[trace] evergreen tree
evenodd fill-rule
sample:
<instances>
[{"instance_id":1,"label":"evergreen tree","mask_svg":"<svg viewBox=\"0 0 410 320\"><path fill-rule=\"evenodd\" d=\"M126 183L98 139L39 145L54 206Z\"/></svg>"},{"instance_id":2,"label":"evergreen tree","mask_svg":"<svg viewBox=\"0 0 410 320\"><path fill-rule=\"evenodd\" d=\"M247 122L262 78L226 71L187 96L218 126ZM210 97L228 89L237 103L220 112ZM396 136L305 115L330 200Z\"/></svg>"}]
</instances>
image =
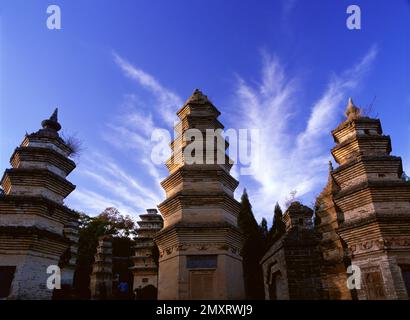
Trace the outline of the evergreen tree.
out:
<instances>
[{"instance_id":1,"label":"evergreen tree","mask_svg":"<svg viewBox=\"0 0 410 320\"><path fill-rule=\"evenodd\" d=\"M252 211L252 207L250 203L246 189L245 188L242 196L241 199L241 208L240 212L238 216L238 225L240 229L241 229L245 236L245 238L256 233L258 233L258 225Z\"/></svg>"},{"instance_id":2,"label":"evergreen tree","mask_svg":"<svg viewBox=\"0 0 410 320\"><path fill-rule=\"evenodd\" d=\"M276 203L274 211L274 225L275 229L278 234L282 234L284 233L286 228L285 224L282 219L283 217L283 213L279 203Z\"/></svg>"},{"instance_id":3,"label":"evergreen tree","mask_svg":"<svg viewBox=\"0 0 410 320\"><path fill-rule=\"evenodd\" d=\"M238 225L244 235L245 241L242 250L244 279L246 295L248 299L263 299L264 297L263 276L262 269L259 262L263 255L265 250L265 243L261 228L258 224L253 214L252 209L246 190L245 189L241 199L241 209L238 218Z\"/></svg>"},{"instance_id":4,"label":"evergreen tree","mask_svg":"<svg viewBox=\"0 0 410 320\"><path fill-rule=\"evenodd\" d=\"M268 236L268 227L267 220L264 218L263 217L259 226L261 234L262 234L264 240L265 242Z\"/></svg>"},{"instance_id":5,"label":"evergreen tree","mask_svg":"<svg viewBox=\"0 0 410 320\"><path fill-rule=\"evenodd\" d=\"M277 238L281 236L285 232L286 228L285 224L282 219L283 217L283 213L281 208L278 202L277 202L274 209L274 215L271 229L269 230L268 241L268 247L270 247Z\"/></svg>"}]
</instances>

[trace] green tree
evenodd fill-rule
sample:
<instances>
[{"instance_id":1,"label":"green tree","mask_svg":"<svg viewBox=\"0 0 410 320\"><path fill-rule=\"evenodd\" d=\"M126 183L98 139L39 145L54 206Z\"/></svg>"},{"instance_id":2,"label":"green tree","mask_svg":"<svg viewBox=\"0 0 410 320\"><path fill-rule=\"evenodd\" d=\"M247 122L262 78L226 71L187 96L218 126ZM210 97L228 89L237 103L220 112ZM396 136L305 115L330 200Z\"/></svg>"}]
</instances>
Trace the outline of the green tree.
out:
<instances>
[{"instance_id":1,"label":"green tree","mask_svg":"<svg viewBox=\"0 0 410 320\"><path fill-rule=\"evenodd\" d=\"M109 207L104 210L100 215L95 218L102 221L105 228L105 234L116 236L123 237L123 236L128 237L131 235L135 235L135 223L130 216L123 216L119 211L119 210L113 207Z\"/></svg>"},{"instance_id":2,"label":"green tree","mask_svg":"<svg viewBox=\"0 0 410 320\"><path fill-rule=\"evenodd\" d=\"M245 189L241 199L241 209L238 218L238 225L244 236L244 242L242 250L244 279L246 295L248 299L264 299L263 276L262 269L259 262L263 255L265 250L265 243L263 233L263 228L258 225L253 213L251 204Z\"/></svg>"},{"instance_id":3,"label":"green tree","mask_svg":"<svg viewBox=\"0 0 410 320\"><path fill-rule=\"evenodd\" d=\"M104 210L101 214L95 217L91 217L83 213L80 214L79 223L80 221L79 230L78 256L76 272L75 273L74 286L80 298L89 298L89 287L90 275L92 271L92 267L99 237L105 235L109 235L113 237L113 256L127 257L132 254L131 250L133 241L130 236L135 234L135 222L128 216L123 216L116 208L110 207ZM117 270L113 270L115 273Z\"/></svg>"},{"instance_id":4,"label":"green tree","mask_svg":"<svg viewBox=\"0 0 410 320\"><path fill-rule=\"evenodd\" d=\"M281 208L278 202L277 202L274 209L274 215L271 229L269 230L268 241L268 247L272 245L275 240L285 233L286 228L285 224L282 219L283 217L283 213Z\"/></svg>"},{"instance_id":5,"label":"green tree","mask_svg":"<svg viewBox=\"0 0 410 320\"><path fill-rule=\"evenodd\" d=\"M278 202L277 202L274 209L274 217L273 226L276 232L280 234L282 234L285 232L286 228L285 224L282 219L283 217L283 213L281 208Z\"/></svg>"},{"instance_id":6,"label":"green tree","mask_svg":"<svg viewBox=\"0 0 410 320\"><path fill-rule=\"evenodd\" d=\"M250 235L254 234L258 232L258 225L256 220L253 214L252 209L246 189L245 188L242 196L241 199L241 208L240 212L238 216L238 225L246 237Z\"/></svg>"}]
</instances>

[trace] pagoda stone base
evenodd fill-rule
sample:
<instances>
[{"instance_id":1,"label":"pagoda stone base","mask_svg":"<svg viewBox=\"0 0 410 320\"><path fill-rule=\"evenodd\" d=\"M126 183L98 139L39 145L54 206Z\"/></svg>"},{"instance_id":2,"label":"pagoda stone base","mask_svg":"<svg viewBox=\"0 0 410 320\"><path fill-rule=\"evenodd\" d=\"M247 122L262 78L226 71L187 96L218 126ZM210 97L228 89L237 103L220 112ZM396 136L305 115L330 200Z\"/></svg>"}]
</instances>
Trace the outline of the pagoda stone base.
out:
<instances>
[{"instance_id":1,"label":"pagoda stone base","mask_svg":"<svg viewBox=\"0 0 410 320\"><path fill-rule=\"evenodd\" d=\"M90 281L91 299L108 299L112 298L112 286L113 282L112 271L112 239L108 236L101 236L96 250L95 259L92 272L90 277Z\"/></svg>"},{"instance_id":2,"label":"pagoda stone base","mask_svg":"<svg viewBox=\"0 0 410 320\"><path fill-rule=\"evenodd\" d=\"M158 284L159 288L158 297L161 300L190 300L203 299L226 300L235 300L244 298L244 293L242 267L242 259L226 254L216 254L217 268L195 268L191 269L186 267L187 265L188 255L175 255L174 257L161 261L159 273L159 280ZM189 255L204 255L204 251L195 250L191 251ZM213 252L206 252L206 255L213 255Z\"/></svg>"},{"instance_id":3,"label":"pagoda stone base","mask_svg":"<svg viewBox=\"0 0 410 320\"><path fill-rule=\"evenodd\" d=\"M392 300L401 299L408 300L408 296L402 274L399 264L410 265L410 259L408 253L404 253L396 255L391 255L384 253L374 255L358 257L353 259L352 264L360 267L361 273L362 286L360 290L357 290L357 295L359 300L368 300L383 299Z\"/></svg>"},{"instance_id":4,"label":"pagoda stone base","mask_svg":"<svg viewBox=\"0 0 410 320\"><path fill-rule=\"evenodd\" d=\"M136 289L141 289L148 286L152 286L156 288L157 288L158 282L158 277L156 269L155 272L150 273L146 273L134 272L133 275L134 276L133 283L133 288Z\"/></svg>"},{"instance_id":5,"label":"pagoda stone base","mask_svg":"<svg viewBox=\"0 0 410 320\"><path fill-rule=\"evenodd\" d=\"M347 267L345 267L343 263L339 263L334 265L326 265L326 264L321 267L321 271L322 299L331 300L352 300L352 293L347 286L347 280L349 275L346 273Z\"/></svg>"},{"instance_id":6,"label":"pagoda stone base","mask_svg":"<svg viewBox=\"0 0 410 320\"><path fill-rule=\"evenodd\" d=\"M35 256L25 252L24 255L12 254L14 255L0 254L0 266L15 266L16 268L11 286L10 294L7 299L40 300L48 300L52 299L53 293L53 289L47 289L47 279L52 275L47 273L47 268L51 265L58 265L59 260L58 256L52 258L49 256Z\"/></svg>"},{"instance_id":7,"label":"pagoda stone base","mask_svg":"<svg viewBox=\"0 0 410 320\"><path fill-rule=\"evenodd\" d=\"M221 224L196 226L179 224L179 226L173 226L163 230L156 236L155 240L160 250L158 290L158 299L167 300L194 300L198 299L233 300L245 298L243 278L242 259L239 252L242 236L236 228L225 224Z\"/></svg>"},{"instance_id":8,"label":"pagoda stone base","mask_svg":"<svg viewBox=\"0 0 410 320\"><path fill-rule=\"evenodd\" d=\"M100 273L93 273L90 278L90 282L91 298L94 300L98 300L111 299L112 297L112 285L113 281L111 273L106 272L102 272Z\"/></svg>"}]
</instances>

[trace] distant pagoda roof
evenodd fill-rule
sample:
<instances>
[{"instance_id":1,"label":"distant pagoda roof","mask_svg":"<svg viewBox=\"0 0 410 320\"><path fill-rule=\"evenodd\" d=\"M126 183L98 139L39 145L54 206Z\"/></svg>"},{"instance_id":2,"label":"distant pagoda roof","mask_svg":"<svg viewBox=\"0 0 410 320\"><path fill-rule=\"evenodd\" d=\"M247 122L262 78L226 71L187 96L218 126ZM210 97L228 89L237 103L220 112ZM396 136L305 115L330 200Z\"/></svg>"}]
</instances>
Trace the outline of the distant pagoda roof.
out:
<instances>
[{"instance_id":1,"label":"distant pagoda roof","mask_svg":"<svg viewBox=\"0 0 410 320\"><path fill-rule=\"evenodd\" d=\"M143 220L139 222L145 223L144 222L150 223L149 222L155 223L162 222L163 220L162 216L159 214L157 209L146 209L147 213L145 213L138 216Z\"/></svg>"}]
</instances>

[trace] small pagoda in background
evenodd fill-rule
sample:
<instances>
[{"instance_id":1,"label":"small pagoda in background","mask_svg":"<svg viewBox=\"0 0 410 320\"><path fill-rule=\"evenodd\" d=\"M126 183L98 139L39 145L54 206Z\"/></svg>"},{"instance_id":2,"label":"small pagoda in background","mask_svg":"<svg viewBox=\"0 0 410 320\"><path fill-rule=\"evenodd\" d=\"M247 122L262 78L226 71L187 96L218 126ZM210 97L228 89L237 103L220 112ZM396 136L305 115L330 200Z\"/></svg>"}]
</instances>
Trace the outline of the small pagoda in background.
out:
<instances>
[{"instance_id":1,"label":"small pagoda in background","mask_svg":"<svg viewBox=\"0 0 410 320\"><path fill-rule=\"evenodd\" d=\"M47 288L47 280L52 274L47 272L48 266L59 266L61 270L61 283L62 289L71 290L76 259L78 235L78 214L64 205L64 199L76 188L73 184L66 180L66 176L76 167L75 163L69 158L74 149L60 137L58 132L61 128L57 118L57 108L50 118L42 122L42 129L34 133L26 135L20 146L14 150L10 162L13 168L5 170L1 183L3 191L0 195L0 273L1 287L0 298L17 299L51 299L53 295L53 288Z\"/></svg>"},{"instance_id":2,"label":"small pagoda in background","mask_svg":"<svg viewBox=\"0 0 410 320\"><path fill-rule=\"evenodd\" d=\"M112 268L113 264L112 249L112 237L105 235L100 237L99 237L95 255L94 256L94 262L92 268L92 272L90 278L90 283L91 299L100 300L111 299L113 295L113 281Z\"/></svg>"},{"instance_id":3,"label":"small pagoda in background","mask_svg":"<svg viewBox=\"0 0 410 320\"><path fill-rule=\"evenodd\" d=\"M136 299L154 298L156 299L156 295L158 284L158 268L157 261L158 257L155 257L157 250L153 239L155 235L163 226L163 219L156 209L148 209L146 214L142 214L139 216L141 220L137 222L139 226L135 240L135 254L131 258L133 262L133 265L130 269L133 273L134 278L133 287L136 292ZM149 297L153 294L155 297Z\"/></svg>"}]
</instances>

